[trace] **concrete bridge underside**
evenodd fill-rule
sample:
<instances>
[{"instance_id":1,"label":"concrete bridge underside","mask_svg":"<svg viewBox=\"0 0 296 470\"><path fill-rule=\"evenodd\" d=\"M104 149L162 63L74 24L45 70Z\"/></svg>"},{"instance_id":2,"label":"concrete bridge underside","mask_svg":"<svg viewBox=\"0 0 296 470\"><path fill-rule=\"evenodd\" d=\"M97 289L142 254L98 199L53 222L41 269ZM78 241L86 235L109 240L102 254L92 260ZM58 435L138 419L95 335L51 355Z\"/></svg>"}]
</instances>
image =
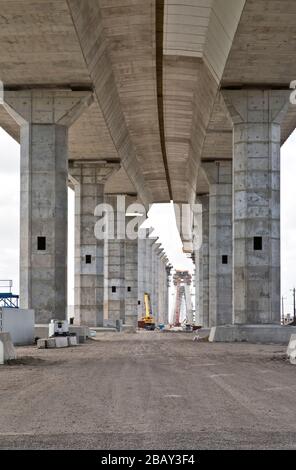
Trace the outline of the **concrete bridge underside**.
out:
<instances>
[{"instance_id":1,"label":"concrete bridge underside","mask_svg":"<svg viewBox=\"0 0 296 470\"><path fill-rule=\"evenodd\" d=\"M203 199L203 246L195 253L197 278L197 310L206 327L229 324L278 324L280 317L280 206L279 163L280 147L294 130L296 123L296 107L289 102L289 85L296 77L296 65L293 60L296 43L295 27L296 5L293 0L90 0L23 0L0 0L0 78L4 85L4 104L0 110L0 125L22 145L22 213L23 233L21 279L21 292L27 307L33 306L43 289L37 281L44 269L35 246L36 238L50 225L51 251L45 264L52 291L45 310L50 311L53 297L61 316L66 302L64 289L53 294L58 285L65 283L66 248L62 256L66 231L61 229L55 214L63 219L67 211L65 191L68 177L73 178L79 212L76 223L82 233L85 229L81 220L88 220L95 203L104 200L104 195L127 194L146 205L157 202L194 203ZM82 262L89 249L96 260L109 258L107 249L88 237L76 244L77 269L80 287L107 293L102 264L98 261L101 271L86 272ZM104 305L97 309L98 296L92 302L94 324L102 319ZM47 214L41 225L39 209L41 205ZM89 207L83 210L85 197L93 197ZM95 174L97 179L91 182L87 178Z\"/></svg>"}]
</instances>

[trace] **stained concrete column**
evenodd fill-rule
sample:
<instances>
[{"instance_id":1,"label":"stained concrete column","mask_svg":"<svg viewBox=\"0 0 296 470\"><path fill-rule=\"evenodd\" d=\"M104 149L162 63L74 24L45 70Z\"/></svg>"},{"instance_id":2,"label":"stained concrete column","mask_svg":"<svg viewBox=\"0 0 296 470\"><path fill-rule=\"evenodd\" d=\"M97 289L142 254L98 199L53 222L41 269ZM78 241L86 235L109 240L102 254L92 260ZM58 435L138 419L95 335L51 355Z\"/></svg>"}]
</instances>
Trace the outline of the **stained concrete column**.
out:
<instances>
[{"instance_id":1,"label":"stained concrete column","mask_svg":"<svg viewBox=\"0 0 296 470\"><path fill-rule=\"evenodd\" d=\"M205 328L209 327L209 194L203 195L197 195L197 202L202 205L202 242L200 248L198 252L199 262L199 323Z\"/></svg>"},{"instance_id":2,"label":"stained concrete column","mask_svg":"<svg viewBox=\"0 0 296 470\"><path fill-rule=\"evenodd\" d=\"M52 318L65 319L67 303L67 211L68 153L68 129L93 100L92 95L86 92L59 91L53 90L25 90L13 92L4 92L4 107L20 126L21 160L21 172L20 223L21 234L20 241L20 308L35 309L35 323L48 323Z\"/></svg>"},{"instance_id":3,"label":"stained concrete column","mask_svg":"<svg viewBox=\"0 0 296 470\"><path fill-rule=\"evenodd\" d=\"M281 123L289 105L289 91L263 90L247 90L223 91L224 98L233 122L233 189L234 193L233 202L233 217L234 221L233 232L233 289L234 324L255 324L280 323L280 167Z\"/></svg>"},{"instance_id":4,"label":"stained concrete column","mask_svg":"<svg viewBox=\"0 0 296 470\"><path fill-rule=\"evenodd\" d=\"M138 318L141 319L145 315L144 294L146 292L145 288L146 288L145 284L146 272L147 267L146 264L146 247L148 242L146 236L147 238L147 229L139 229L138 250Z\"/></svg>"},{"instance_id":5,"label":"stained concrete column","mask_svg":"<svg viewBox=\"0 0 296 470\"><path fill-rule=\"evenodd\" d=\"M169 295L170 279L170 275L172 267L172 266L168 264L168 259L165 268L165 297L164 316L164 323L166 326L169 322Z\"/></svg>"},{"instance_id":6,"label":"stained concrete column","mask_svg":"<svg viewBox=\"0 0 296 470\"><path fill-rule=\"evenodd\" d=\"M125 324L137 327L138 317L138 238L132 239L127 237L125 244ZM127 221L130 219L127 217Z\"/></svg>"},{"instance_id":7,"label":"stained concrete column","mask_svg":"<svg viewBox=\"0 0 296 470\"><path fill-rule=\"evenodd\" d=\"M105 202L110 208L107 215L108 221L108 235L105 240L104 255L105 274L104 305L104 322L109 325L115 326L117 320L122 320L123 324L125 321L125 244L126 243L125 236L126 221L125 214L125 201L118 200L118 195L110 195L105 195Z\"/></svg>"},{"instance_id":8,"label":"stained concrete column","mask_svg":"<svg viewBox=\"0 0 296 470\"><path fill-rule=\"evenodd\" d=\"M104 190L105 184L109 177L118 169L118 165L103 163L76 161L71 164L69 169L70 179L75 191L75 323L94 327L103 325L104 297L104 239L103 234L99 239L95 233L95 226L99 219L95 214L95 208L99 205L104 203Z\"/></svg>"},{"instance_id":9,"label":"stained concrete column","mask_svg":"<svg viewBox=\"0 0 296 470\"><path fill-rule=\"evenodd\" d=\"M209 184L209 326L225 325L232 324L232 161L218 161L207 163L203 165Z\"/></svg>"},{"instance_id":10,"label":"stained concrete column","mask_svg":"<svg viewBox=\"0 0 296 470\"><path fill-rule=\"evenodd\" d=\"M159 323L163 323L164 321L164 269L164 264L165 254L163 250L162 250L159 257L159 275L158 277L159 281L159 285L158 306L158 319Z\"/></svg>"},{"instance_id":11,"label":"stained concrete column","mask_svg":"<svg viewBox=\"0 0 296 470\"><path fill-rule=\"evenodd\" d=\"M159 313L158 309L159 305L158 303L159 295L159 255L161 251L160 248L161 244L157 242L153 244L152 259L152 310L156 323L158 323Z\"/></svg>"}]
</instances>

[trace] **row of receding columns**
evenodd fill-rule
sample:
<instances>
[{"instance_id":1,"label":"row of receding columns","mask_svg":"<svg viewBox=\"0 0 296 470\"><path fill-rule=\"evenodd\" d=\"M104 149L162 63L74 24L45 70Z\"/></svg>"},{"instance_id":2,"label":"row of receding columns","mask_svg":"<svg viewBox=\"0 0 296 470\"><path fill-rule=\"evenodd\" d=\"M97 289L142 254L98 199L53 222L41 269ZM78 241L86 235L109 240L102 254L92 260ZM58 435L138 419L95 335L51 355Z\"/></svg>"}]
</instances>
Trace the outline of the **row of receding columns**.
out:
<instances>
[{"instance_id":1,"label":"row of receding columns","mask_svg":"<svg viewBox=\"0 0 296 470\"><path fill-rule=\"evenodd\" d=\"M289 104L289 92L278 90L244 90L223 90L223 97L233 123L233 157L227 161L223 160L202 164L209 186L208 194L199 194L196 201L202 205L202 240L200 248L195 252L196 268L196 310L198 322L207 327L234 324L280 324L280 165L281 123Z\"/></svg>"},{"instance_id":2,"label":"row of receding columns","mask_svg":"<svg viewBox=\"0 0 296 470\"><path fill-rule=\"evenodd\" d=\"M105 195L105 184L114 172L119 169L119 164L82 160L68 163L68 129L93 101L92 93L67 90L25 90L4 92L2 104L20 126L21 168L20 307L34 309L36 323L48 323L52 318L65 319L67 312L67 273L68 203L67 188L69 183L75 193L75 322L92 326L114 325L119 320L126 324L136 326L138 318L143 314L143 293L147 291L151 296L155 311L164 318L168 315L163 309L168 297L167 283L163 274L167 266L163 253L153 247L154 240L149 239L141 240L142 248L140 253L138 237L125 237L125 229L129 219L122 207L118 209L116 195ZM102 213L97 209L102 203L107 204L106 229L109 236L100 237L94 230ZM115 229L114 237L109 235Z\"/></svg>"}]
</instances>

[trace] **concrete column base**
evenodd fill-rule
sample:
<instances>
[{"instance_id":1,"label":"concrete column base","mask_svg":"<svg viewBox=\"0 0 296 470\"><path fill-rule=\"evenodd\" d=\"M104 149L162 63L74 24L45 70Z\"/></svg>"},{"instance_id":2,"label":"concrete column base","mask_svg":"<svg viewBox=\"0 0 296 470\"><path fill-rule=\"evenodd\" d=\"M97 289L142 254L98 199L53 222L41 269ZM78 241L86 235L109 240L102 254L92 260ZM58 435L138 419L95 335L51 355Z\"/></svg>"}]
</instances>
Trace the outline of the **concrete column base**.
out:
<instances>
[{"instance_id":1,"label":"concrete column base","mask_svg":"<svg viewBox=\"0 0 296 470\"><path fill-rule=\"evenodd\" d=\"M243 325L229 325L212 327L210 331L209 342L243 342L267 344L288 344L292 334L296 334L296 327L290 326L284 326L272 324L253 325L249 324Z\"/></svg>"}]
</instances>

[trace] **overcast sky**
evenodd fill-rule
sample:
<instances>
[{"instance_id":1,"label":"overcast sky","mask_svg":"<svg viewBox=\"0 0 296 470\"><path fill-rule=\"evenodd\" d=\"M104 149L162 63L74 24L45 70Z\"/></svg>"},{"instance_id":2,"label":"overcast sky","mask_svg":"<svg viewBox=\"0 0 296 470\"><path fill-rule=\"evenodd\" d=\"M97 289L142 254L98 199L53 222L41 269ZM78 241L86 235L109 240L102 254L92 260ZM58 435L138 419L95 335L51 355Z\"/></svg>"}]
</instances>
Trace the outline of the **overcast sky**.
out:
<instances>
[{"instance_id":1,"label":"overcast sky","mask_svg":"<svg viewBox=\"0 0 296 470\"><path fill-rule=\"evenodd\" d=\"M12 279L14 283L14 292L19 292L19 200L19 145L0 128L0 279ZM296 131L282 148L281 157L281 180L282 188L281 205L282 213L281 217L282 233L282 294L285 299L286 312L292 311L292 295L291 290L296 284L296 192L295 176L296 172ZM155 234L160 237L160 241L165 248L171 263L178 269L192 269L192 263L182 252L182 245L175 225L173 208L171 204L154 205L149 214L150 219L156 230ZM69 305L73 304L74 240L74 196L73 191L69 190L69 260L68 264L69 288Z\"/></svg>"}]
</instances>

